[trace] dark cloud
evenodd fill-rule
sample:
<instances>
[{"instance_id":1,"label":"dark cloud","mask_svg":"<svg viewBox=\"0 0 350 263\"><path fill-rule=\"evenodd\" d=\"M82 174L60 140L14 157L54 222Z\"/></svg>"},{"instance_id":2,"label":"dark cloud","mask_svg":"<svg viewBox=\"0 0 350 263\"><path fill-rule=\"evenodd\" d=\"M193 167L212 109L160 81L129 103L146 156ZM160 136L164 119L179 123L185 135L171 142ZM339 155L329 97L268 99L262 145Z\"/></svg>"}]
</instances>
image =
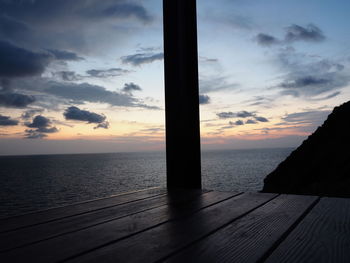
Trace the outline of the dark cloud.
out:
<instances>
[{"instance_id":1,"label":"dark cloud","mask_svg":"<svg viewBox=\"0 0 350 263\"><path fill-rule=\"evenodd\" d=\"M0 126L14 126L18 125L18 121L10 118L9 116L4 116L0 114Z\"/></svg>"},{"instance_id":2,"label":"dark cloud","mask_svg":"<svg viewBox=\"0 0 350 263\"><path fill-rule=\"evenodd\" d=\"M38 0L33 1L29 0L18 1L16 0L1 0L0 5L1 14L0 21L0 38L14 41L17 45L34 48L40 47L55 50L73 50L81 52L95 52L101 48L108 47L112 45L113 40L118 41L129 34L129 28L138 29L139 24L143 25L152 21L154 17L144 8L143 1L133 0L63 0L56 1ZM108 37L111 41L99 41ZM70 59L76 59L77 57L70 57Z\"/></svg>"},{"instance_id":3,"label":"dark cloud","mask_svg":"<svg viewBox=\"0 0 350 263\"><path fill-rule=\"evenodd\" d=\"M225 112L217 113L217 116L222 119L233 118L237 118L235 117L242 118L246 118L255 116L255 113L253 112L241 111L239 112Z\"/></svg>"},{"instance_id":4,"label":"dark cloud","mask_svg":"<svg viewBox=\"0 0 350 263\"><path fill-rule=\"evenodd\" d=\"M8 78L0 78L0 107L15 108L24 108L26 107L30 104L36 101L35 97L30 95L21 94L14 91L12 85L13 80Z\"/></svg>"},{"instance_id":5,"label":"dark cloud","mask_svg":"<svg viewBox=\"0 0 350 263\"><path fill-rule=\"evenodd\" d=\"M250 119L246 121L246 124L257 124L257 121Z\"/></svg>"},{"instance_id":6,"label":"dark cloud","mask_svg":"<svg viewBox=\"0 0 350 263\"><path fill-rule=\"evenodd\" d=\"M139 54L130 55L121 57L122 63L126 64L130 64L134 66L140 66L143 64L151 63L158 60L163 60L164 56L164 54L162 53L137 53Z\"/></svg>"},{"instance_id":7,"label":"dark cloud","mask_svg":"<svg viewBox=\"0 0 350 263\"><path fill-rule=\"evenodd\" d=\"M136 103L138 101L129 95L107 90L103 87L86 83L79 84L71 83L61 83L53 82L48 84L50 85L44 91L44 92L60 97L76 101L85 102L107 103L113 106L127 106L132 107L141 106Z\"/></svg>"},{"instance_id":8,"label":"dark cloud","mask_svg":"<svg viewBox=\"0 0 350 263\"><path fill-rule=\"evenodd\" d=\"M51 122L49 119L43 116L39 115L38 115L33 119L32 123L27 123L26 126L30 128L44 128L50 126Z\"/></svg>"},{"instance_id":9,"label":"dark cloud","mask_svg":"<svg viewBox=\"0 0 350 263\"><path fill-rule=\"evenodd\" d=\"M83 59L85 58L80 57L75 53L70 51L62 50L48 49L47 51L53 55L56 60L73 61L85 60Z\"/></svg>"},{"instance_id":10,"label":"dark cloud","mask_svg":"<svg viewBox=\"0 0 350 263\"><path fill-rule=\"evenodd\" d=\"M46 137L47 137L47 135L43 133L37 132L34 130L30 129L26 129L25 132L26 132L25 137L25 138L30 139L42 139Z\"/></svg>"},{"instance_id":11,"label":"dark cloud","mask_svg":"<svg viewBox=\"0 0 350 263\"><path fill-rule=\"evenodd\" d=\"M98 70L94 69L86 71L86 72L89 76L99 78L103 78L119 76L123 75L129 72L130 71L120 68L109 68L111 69L103 70Z\"/></svg>"},{"instance_id":12,"label":"dark cloud","mask_svg":"<svg viewBox=\"0 0 350 263\"><path fill-rule=\"evenodd\" d=\"M221 113L217 113L217 116L222 119L232 118L236 117L236 114L232 112L219 112Z\"/></svg>"},{"instance_id":13,"label":"dark cloud","mask_svg":"<svg viewBox=\"0 0 350 263\"><path fill-rule=\"evenodd\" d=\"M40 0L30 1L32 0L16 1L9 0L11 1L0 1L0 8L2 12L10 16L15 17L23 21L29 21L38 23L43 22L49 23L64 22L70 22L74 19L82 19L86 20L90 19L95 20L103 20L113 18L120 19L135 18L144 22L149 22L153 18L141 4L135 2L122 0L106 0L102 1L96 0L92 0L88 1L84 0L74 0L76 1L66 0L54 1Z\"/></svg>"},{"instance_id":14,"label":"dark cloud","mask_svg":"<svg viewBox=\"0 0 350 263\"><path fill-rule=\"evenodd\" d=\"M286 31L284 39L280 40L272 35L263 33L259 33L255 38L256 42L260 45L265 46L271 46L279 44L283 45L285 44L289 44L293 42L299 41L320 42L326 39L321 29L314 25L310 23L308 26L304 27L294 24L285 29Z\"/></svg>"},{"instance_id":15,"label":"dark cloud","mask_svg":"<svg viewBox=\"0 0 350 263\"><path fill-rule=\"evenodd\" d=\"M281 83L281 87L286 88L303 88L307 86L316 86L314 85L320 86L329 84L332 80L331 79L323 78L319 78L312 76L304 76L295 79L289 82L287 82Z\"/></svg>"},{"instance_id":16,"label":"dark cloud","mask_svg":"<svg viewBox=\"0 0 350 263\"><path fill-rule=\"evenodd\" d=\"M280 41L276 38L273 36L267 34L259 33L256 37L256 39L257 43L263 46L269 46L273 45L280 44Z\"/></svg>"},{"instance_id":17,"label":"dark cloud","mask_svg":"<svg viewBox=\"0 0 350 263\"><path fill-rule=\"evenodd\" d=\"M33 76L42 74L47 66L50 62L52 58L49 53L39 53L35 52L22 48L16 46L8 42L0 40L0 58L1 56L0 65L0 77L22 77Z\"/></svg>"},{"instance_id":18,"label":"dark cloud","mask_svg":"<svg viewBox=\"0 0 350 263\"><path fill-rule=\"evenodd\" d=\"M30 109L22 113L21 118L25 120L27 120L31 118L36 114L44 112L43 111L43 109Z\"/></svg>"},{"instance_id":19,"label":"dark cloud","mask_svg":"<svg viewBox=\"0 0 350 263\"><path fill-rule=\"evenodd\" d=\"M314 98L311 100L315 100L317 101L330 99L335 97L341 94L341 92L339 91L332 93L326 96L318 98Z\"/></svg>"},{"instance_id":20,"label":"dark cloud","mask_svg":"<svg viewBox=\"0 0 350 263\"><path fill-rule=\"evenodd\" d=\"M128 93L132 93L134 91L140 91L142 90L140 86L135 84L131 82L132 83L125 83L123 88L122 91Z\"/></svg>"},{"instance_id":21,"label":"dark cloud","mask_svg":"<svg viewBox=\"0 0 350 263\"><path fill-rule=\"evenodd\" d=\"M52 126L52 124L51 120L41 115L37 115L32 121L31 123L25 123L25 125L29 128L33 128L31 129L26 129L25 132L26 132L25 137L31 139L40 139L48 136L46 134L59 132L57 128Z\"/></svg>"},{"instance_id":22,"label":"dark cloud","mask_svg":"<svg viewBox=\"0 0 350 263\"><path fill-rule=\"evenodd\" d=\"M0 93L0 107L17 108L24 108L33 103L34 101L35 103L35 97L33 96L16 93L11 93L5 92L7 93Z\"/></svg>"},{"instance_id":23,"label":"dark cloud","mask_svg":"<svg viewBox=\"0 0 350 263\"><path fill-rule=\"evenodd\" d=\"M106 116L102 115L92 112L86 110L82 110L77 107L72 106L68 108L67 108L64 113L64 117L68 120L72 120L83 121L88 123L92 123L99 124L94 128L109 128L109 124L106 120Z\"/></svg>"},{"instance_id":24,"label":"dark cloud","mask_svg":"<svg viewBox=\"0 0 350 263\"><path fill-rule=\"evenodd\" d=\"M210 97L208 95L204 95L200 94L199 97L199 104L205 105L203 104L209 104L210 102Z\"/></svg>"},{"instance_id":25,"label":"dark cloud","mask_svg":"<svg viewBox=\"0 0 350 263\"><path fill-rule=\"evenodd\" d=\"M242 120L238 120L234 122L231 122L230 120L229 124L235 126L240 126L244 125L244 122Z\"/></svg>"},{"instance_id":26,"label":"dark cloud","mask_svg":"<svg viewBox=\"0 0 350 263\"><path fill-rule=\"evenodd\" d=\"M2 39L15 40L21 39L24 35L28 37L31 32L31 31L26 24L20 21L18 21L11 17L6 15L7 14L1 14L0 17L0 36Z\"/></svg>"},{"instance_id":27,"label":"dark cloud","mask_svg":"<svg viewBox=\"0 0 350 263\"><path fill-rule=\"evenodd\" d=\"M312 24L307 25L309 26L303 27L295 24L286 28L286 33L285 40L286 42L303 41L308 41L319 42L325 40L325 37L321 29L316 26Z\"/></svg>"},{"instance_id":28,"label":"dark cloud","mask_svg":"<svg viewBox=\"0 0 350 263\"><path fill-rule=\"evenodd\" d=\"M256 118L254 119L260 122L268 122L270 121L266 118L261 116L257 116L253 117Z\"/></svg>"},{"instance_id":29,"label":"dark cloud","mask_svg":"<svg viewBox=\"0 0 350 263\"><path fill-rule=\"evenodd\" d=\"M255 116L255 113L251 112L243 111L239 111L241 112L238 112L237 111L236 116L240 118L245 118Z\"/></svg>"},{"instance_id":30,"label":"dark cloud","mask_svg":"<svg viewBox=\"0 0 350 263\"><path fill-rule=\"evenodd\" d=\"M112 17L125 18L134 17L143 21L144 22L148 22L152 21L152 17L151 16L144 7L140 5L135 3L130 3L124 2L122 3L117 3L113 5L107 7L101 10L102 12L99 14L103 17L107 16L108 17Z\"/></svg>"},{"instance_id":31,"label":"dark cloud","mask_svg":"<svg viewBox=\"0 0 350 263\"><path fill-rule=\"evenodd\" d=\"M306 54L298 53L291 49L284 49L279 52L278 56L278 60L280 67L289 72L283 78L285 79L277 86L282 89L281 94L284 95L288 95L296 97L303 97L311 99L331 92L333 93L325 96L324 99L338 95L336 90L347 86L350 81L350 77L346 74L344 65L329 59L326 59L311 57ZM320 100L321 98L315 98Z\"/></svg>"},{"instance_id":32,"label":"dark cloud","mask_svg":"<svg viewBox=\"0 0 350 263\"><path fill-rule=\"evenodd\" d=\"M78 81L83 79L83 76L77 74L73 71L59 71L54 73L54 76L58 77L63 80L66 81Z\"/></svg>"}]
</instances>

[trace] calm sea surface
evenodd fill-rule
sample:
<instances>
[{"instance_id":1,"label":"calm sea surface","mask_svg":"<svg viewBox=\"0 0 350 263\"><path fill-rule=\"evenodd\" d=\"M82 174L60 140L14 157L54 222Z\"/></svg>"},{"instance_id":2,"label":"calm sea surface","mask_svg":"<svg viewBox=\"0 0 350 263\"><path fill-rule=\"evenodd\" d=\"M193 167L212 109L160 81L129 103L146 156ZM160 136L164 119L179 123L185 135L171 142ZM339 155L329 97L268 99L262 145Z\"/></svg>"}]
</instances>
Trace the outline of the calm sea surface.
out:
<instances>
[{"instance_id":1,"label":"calm sea surface","mask_svg":"<svg viewBox=\"0 0 350 263\"><path fill-rule=\"evenodd\" d=\"M0 178L1 182L0 195L0 218L34 211L112 195L118 193L155 186L165 186L165 152L148 152L146 153L80 154L68 155L9 156L0 158ZM262 188L264 177L276 167L280 162L286 158L293 149L289 148L281 149L232 150L216 151L202 151L202 162L203 188L227 191L237 190L248 191L256 191Z\"/></svg>"}]
</instances>

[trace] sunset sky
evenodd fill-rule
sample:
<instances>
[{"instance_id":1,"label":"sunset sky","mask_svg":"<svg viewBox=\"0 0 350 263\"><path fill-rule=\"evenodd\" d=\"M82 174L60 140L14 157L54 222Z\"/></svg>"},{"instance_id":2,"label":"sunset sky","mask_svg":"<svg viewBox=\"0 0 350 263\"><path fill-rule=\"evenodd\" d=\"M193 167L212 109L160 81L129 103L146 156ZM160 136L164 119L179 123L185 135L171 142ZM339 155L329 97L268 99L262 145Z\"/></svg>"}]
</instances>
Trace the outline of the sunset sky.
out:
<instances>
[{"instance_id":1,"label":"sunset sky","mask_svg":"<svg viewBox=\"0 0 350 263\"><path fill-rule=\"evenodd\" d=\"M109 152L164 150L164 94L162 24L162 0L59 0L55 1L39 0L0 0L0 155L21 154ZM197 0L198 24L202 149L260 148L265 147L295 147L322 123L334 107L350 99L350 42L349 25L350 2L346 0L289 0Z\"/></svg>"}]
</instances>

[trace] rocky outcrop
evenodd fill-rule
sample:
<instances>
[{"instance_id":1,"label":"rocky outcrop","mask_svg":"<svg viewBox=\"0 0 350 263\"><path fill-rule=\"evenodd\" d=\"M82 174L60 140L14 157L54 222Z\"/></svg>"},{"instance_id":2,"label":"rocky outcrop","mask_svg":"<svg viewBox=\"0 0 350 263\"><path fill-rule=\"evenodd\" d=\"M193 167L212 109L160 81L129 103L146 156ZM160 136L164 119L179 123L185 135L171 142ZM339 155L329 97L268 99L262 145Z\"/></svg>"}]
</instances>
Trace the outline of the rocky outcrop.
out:
<instances>
[{"instance_id":1,"label":"rocky outcrop","mask_svg":"<svg viewBox=\"0 0 350 263\"><path fill-rule=\"evenodd\" d=\"M320 127L310 136L284 161L271 173L265 178L264 183L263 192L287 193L330 196L350 197L350 101L335 108L321 127Z\"/></svg>"}]
</instances>

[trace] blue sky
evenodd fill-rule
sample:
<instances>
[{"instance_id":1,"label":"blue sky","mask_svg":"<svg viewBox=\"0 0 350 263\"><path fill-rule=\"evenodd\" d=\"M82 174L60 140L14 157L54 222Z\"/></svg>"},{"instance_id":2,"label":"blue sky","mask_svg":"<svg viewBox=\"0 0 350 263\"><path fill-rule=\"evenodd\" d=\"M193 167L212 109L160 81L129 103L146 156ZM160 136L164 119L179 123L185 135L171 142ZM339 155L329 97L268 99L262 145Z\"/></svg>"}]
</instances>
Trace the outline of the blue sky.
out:
<instances>
[{"instance_id":1,"label":"blue sky","mask_svg":"<svg viewBox=\"0 0 350 263\"><path fill-rule=\"evenodd\" d=\"M0 4L0 52L2 59L0 65L0 154L21 154L137 151L164 150L164 93L162 31L162 4L160 0L113 0L99 1L95 0L59 1L18 1L2 0ZM348 1L338 1L216 0L197 0L198 24L202 147L205 149L277 147L295 147L323 122L333 107L350 99L350 51L348 30L350 5Z\"/></svg>"}]
</instances>

